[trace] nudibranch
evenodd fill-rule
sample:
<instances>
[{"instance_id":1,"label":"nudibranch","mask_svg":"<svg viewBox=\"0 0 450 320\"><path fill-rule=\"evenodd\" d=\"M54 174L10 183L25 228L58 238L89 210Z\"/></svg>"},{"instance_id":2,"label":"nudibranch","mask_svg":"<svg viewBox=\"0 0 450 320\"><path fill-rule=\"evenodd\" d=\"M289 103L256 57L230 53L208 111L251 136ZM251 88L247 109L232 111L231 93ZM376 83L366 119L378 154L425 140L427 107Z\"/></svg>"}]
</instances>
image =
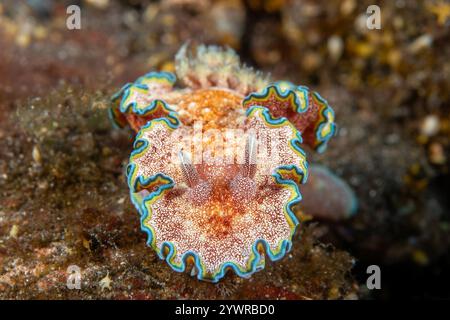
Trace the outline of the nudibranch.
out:
<instances>
[{"instance_id":1,"label":"nudibranch","mask_svg":"<svg viewBox=\"0 0 450 320\"><path fill-rule=\"evenodd\" d=\"M131 199L141 216L141 227L148 235L148 244L176 271L189 271L199 279L218 282L229 269L242 277L247 277L264 267L266 257L273 261L280 259L290 250L298 221L291 208L301 201L300 185L307 181L308 165L302 146L304 142L322 152L335 129L333 112L324 99L305 87L297 87L289 83L271 83L269 77L242 65L234 51L213 46L199 46L193 55L184 45L176 56L176 75L168 72L151 72L124 87L112 97L113 103L110 114L115 124L121 127L128 125L137 133L127 169L127 176ZM177 78L182 87L176 86Z\"/></svg>"}]
</instances>

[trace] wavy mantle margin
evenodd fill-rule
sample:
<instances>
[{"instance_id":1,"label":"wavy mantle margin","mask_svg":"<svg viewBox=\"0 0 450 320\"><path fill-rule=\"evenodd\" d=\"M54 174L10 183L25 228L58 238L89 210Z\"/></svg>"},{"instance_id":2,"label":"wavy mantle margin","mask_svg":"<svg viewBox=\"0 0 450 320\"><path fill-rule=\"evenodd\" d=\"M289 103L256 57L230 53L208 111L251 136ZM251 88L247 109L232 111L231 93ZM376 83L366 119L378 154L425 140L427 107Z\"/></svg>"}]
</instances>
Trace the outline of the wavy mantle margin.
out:
<instances>
[{"instance_id":1,"label":"wavy mantle margin","mask_svg":"<svg viewBox=\"0 0 450 320\"><path fill-rule=\"evenodd\" d=\"M171 121L175 123L178 121L177 113L169 107L165 101L158 99L153 100L150 104L140 109L137 108L137 104L135 102L127 103L127 100L133 90L141 91L144 94L150 91L147 83L154 82L160 82L172 86L176 83L176 77L173 73L167 72L150 72L140 77L134 82L125 84L121 89L111 96L110 100L113 104L109 109L109 117L115 127L122 128L126 126L127 122L124 114L133 114L144 117L156 112L159 110L163 110Z\"/></svg>"},{"instance_id":2,"label":"wavy mantle margin","mask_svg":"<svg viewBox=\"0 0 450 320\"><path fill-rule=\"evenodd\" d=\"M318 153L323 153L326 149L329 140L335 135L337 130L337 126L334 121L335 117L334 111L329 105L327 101L317 92L313 92L313 99L317 99L318 102L321 106L321 111L319 114L320 120L315 124L314 131L316 139L316 143L315 148Z\"/></svg>"},{"instance_id":3,"label":"wavy mantle margin","mask_svg":"<svg viewBox=\"0 0 450 320\"><path fill-rule=\"evenodd\" d=\"M197 273L197 279L216 282L223 278L228 270L233 270L238 276L246 278L254 273L263 269L265 264L265 257L263 252L273 261L280 260L291 250L293 237L299 223L292 210L293 206L301 201L301 194L297 183L306 183L308 164L305 158L305 168L300 168L295 165L288 165L277 167L272 175L275 182L283 188L289 189L291 196L283 208L284 214L291 231L289 239L285 239L279 242L277 249L273 251L265 239L257 239L252 246L252 253L248 259L245 269L233 262L224 262L213 274L207 273L200 256L196 252L190 251L185 252L178 264L173 260L176 255L176 248L172 242L167 241L162 243L158 248L156 244L157 233L145 222L151 218L151 205L163 196L175 186L173 179L161 173L148 177L136 177L136 164L132 163L134 158L140 156L149 146L148 142L142 139L143 133L152 128L157 122L166 125L170 130L174 130L179 126L179 122L175 124L165 118L158 118L149 122L139 131L134 144L134 149L130 157L130 162L127 168L127 177L131 198L133 203L141 215L141 230L147 233L148 239L146 244L153 248L161 259L166 261L172 269L178 272L184 272L189 261L194 263ZM259 109L264 120L269 126L276 127L287 124L291 126L296 132L296 137L290 140L290 146L304 158L305 154L299 145L302 141L300 133L295 128L286 118L273 119L266 107L254 106L247 110L247 118ZM138 192L142 190L156 187L156 191L143 195ZM284 173L296 177L295 181L283 178Z\"/></svg>"},{"instance_id":4,"label":"wavy mantle margin","mask_svg":"<svg viewBox=\"0 0 450 320\"><path fill-rule=\"evenodd\" d=\"M307 112L310 106L309 95L314 102L319 105L319 118L313 126L313 130L315 139L313 147L318 153L323 153L326 149L328 141L336 134L336 125L334 122L335 115L333 110L328 103L319 93L311 91L307 86L297 86L288 81L280 81L269 85L265 89L260 92L254 92L245 97L243 101L244 108L252 103L264 105L269 96L274 95L281 102L288 102L293 111L301 114Z\"/></svg>"}]
</instances>

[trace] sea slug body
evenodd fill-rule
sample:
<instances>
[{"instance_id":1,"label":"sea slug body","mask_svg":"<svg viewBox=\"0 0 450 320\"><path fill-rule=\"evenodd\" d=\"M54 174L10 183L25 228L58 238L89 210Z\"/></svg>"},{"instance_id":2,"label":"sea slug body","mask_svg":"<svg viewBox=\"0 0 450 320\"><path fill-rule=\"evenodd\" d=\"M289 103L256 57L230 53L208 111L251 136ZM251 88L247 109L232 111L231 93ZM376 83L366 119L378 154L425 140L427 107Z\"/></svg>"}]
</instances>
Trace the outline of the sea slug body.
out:
<instances>
[{"instance_id":1,"label":"sea slug body","mask_svg":"<svg viewBox=\"0 0 450 320\"><path fill-rule=\"evenodd\" d=\"M291 208L301 201L300 190L308 175L308 165L302 145L307 144L322 152L335 131L334 113L323 98L305 87L280 82L272 84L268 77L240 64L239 58L231 49L223 50L217 47L199 46L194 56L183 45L176 57L176 74L184 88L176 87L176 75L166 72L152 72L125 86L114 96L110 115L116 125L123 127L128 124L137 134L127 170L127 176L132 202L140 213L142 230L148 234L148 244L176 271L189 271L199 279L217 282L230 270L243 277L247 277L264 267L266 256L271 260L281 259L290 249L298 221Z\"/></svg>"}]
</instances>

